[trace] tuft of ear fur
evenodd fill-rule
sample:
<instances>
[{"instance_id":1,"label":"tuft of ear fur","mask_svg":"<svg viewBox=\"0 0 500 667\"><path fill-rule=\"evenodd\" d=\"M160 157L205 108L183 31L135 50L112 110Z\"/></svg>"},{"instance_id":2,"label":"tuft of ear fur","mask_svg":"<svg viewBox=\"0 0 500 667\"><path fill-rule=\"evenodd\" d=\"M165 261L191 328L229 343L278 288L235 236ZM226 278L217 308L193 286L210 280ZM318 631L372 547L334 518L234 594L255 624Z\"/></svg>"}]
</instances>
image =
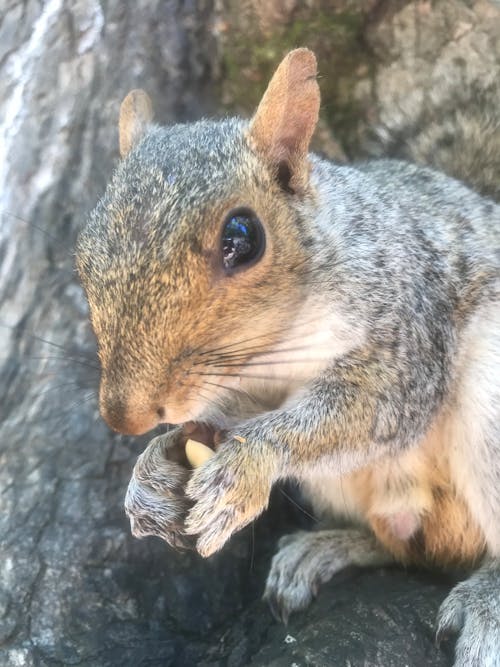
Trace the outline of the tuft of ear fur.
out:
<instances>
[{"instance_id":1,"label":"tuft of ear fur","mask_svg":"<svg viewBox=\"0 0 500 667\"><path fill-rule=\"evenodd\" d=\"M153 117L153 109L151 99L144 90L136 89L129 92L123 101L120 108L119 125L119 144L121 157L125 157L134 145L138 142L145 132L152 121Z\"/></svg>"},{"instance_id":2,"label":"tuft of ear fur","mask_svg":"<svg viewBox=\"0 0 500 667\"><path fill-rule=\"evenodd\" d=\"M309 173L308 154L310 141L318 120L320 104L320 90L316 79L317 71L317 62L313 52L305 48L300 48L289 52L279 65L270 82L251 122L248 132L248 139L253 149L262 154L274 170L281 185L286 191L301 192L307 187Z\"/></svg>"}]
</instances>

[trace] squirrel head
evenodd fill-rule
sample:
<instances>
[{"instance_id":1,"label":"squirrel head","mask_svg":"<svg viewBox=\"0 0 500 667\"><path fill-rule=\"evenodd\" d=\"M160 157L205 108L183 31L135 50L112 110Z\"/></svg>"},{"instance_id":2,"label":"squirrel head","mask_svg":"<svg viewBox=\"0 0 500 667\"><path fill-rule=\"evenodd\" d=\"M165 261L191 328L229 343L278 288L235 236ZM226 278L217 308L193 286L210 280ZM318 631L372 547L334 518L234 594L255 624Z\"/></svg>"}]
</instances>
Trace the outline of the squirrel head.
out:
<instances>
[{"instance_id":1,"label":"squirrel head","mask_svg":"<svg viewBox=\"0 0 500 667\"><path fill-rule=\"evenodd\" d=\"M315 203L314 191L309 180L309 143L317 122L320 100L314 53L304 48L290 52L279 65L250 123L235 119L160 127L152 123L152 104L144 91L131 91L121 105L119 130L122 159L106 191L80 235L76 252L77 266L88 300L102 367L99 408L110 426L123 433L137 434L148 431L160 422L178 423L208 419L238 387L248 362L282 340L304 298L310 248L310 224L306 209Z\"/></svg>"}]
</instances>

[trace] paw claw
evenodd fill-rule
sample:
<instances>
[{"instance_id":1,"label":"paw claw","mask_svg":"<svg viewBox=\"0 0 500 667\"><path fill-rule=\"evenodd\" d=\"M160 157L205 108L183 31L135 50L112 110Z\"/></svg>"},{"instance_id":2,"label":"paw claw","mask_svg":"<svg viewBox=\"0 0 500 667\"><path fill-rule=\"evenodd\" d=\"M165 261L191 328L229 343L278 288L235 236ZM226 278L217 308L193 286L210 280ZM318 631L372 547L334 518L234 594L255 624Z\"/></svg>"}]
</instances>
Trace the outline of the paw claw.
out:
<instances>
[{"instance_id":1,"label":"paw claw","mask_svg":"<svg viewBox=\"0 0 500 667\"><path fill-rule=\"evenodd\" d=\"M434 643L436 648L440 648L441 644L448 641L452 637L452 633L448 632L445 627L439 627L435 632Z\"/></svg>"},{"instance_id":2,"label":"paw claw","mask_svg":"<svg viewBox=\"0 0 500 667\"><path fill-rule=\"evenodd\" d=\"M263 599L268 605L272 615L278 623L282 623L283 621L280 608L277 600L275 596L271 594L264 594Z\"/></svg>"},{"instance_id":3,"label":"paw claw","mask_svg":"<svg viewBox=\"0 0 500 667\"><path fill-rule=\"evenodd\" d=\"M437 645L454 635L458 634L455 652L455 667L479 666L484 667L500 667L500 597L498 593L500 581L500 572L493 569L481 568L467 580L460 583L453 589L441 605L437 620L436 641Z\"/></svg>"},{"instance_id":4,"label":"paw claw","mask_svg":"<svg viewBox=\"0 0 500 667\"><path fill-rule=\"evenodd\" d=\"M250 479L243 472L248 468L241 459L248 454L248 447L243 447L239 450L232 443L230 447L221 447L214 456L194 471L186 487L186 495L194 504L188 514L185 524L185 533L198 536L197 549L203 557L210 556L221 548L231 535L249 523L265 508L271 486L254 477ZM263 496L263 489L267 491L267 495Z\"/></svg>"},{"instance_id":5,"label":"paw claw","mask_svg":"<svg viewBox=\"0 0 500 667\"><path fill-rule=\"evenodd\" d=\"M282 537L279 542L280 549L273 558L265 589L265 597L273 607L278 609L281 620L287 620L292 613L305 609L317 594L320 586L353 561L351 551L367 554L377 561L384 555L374 548L374 542L371 536L358 530L333 529L322 531L300 531L292 535Z\"/></svg>"},{"instance_id":6,"label":"paw claw","mask_svg":"<svg viewBox=\"0 0 500 667\"><path fill-rule=\"evenodd\" d=\"M206 558L212 555L221 549L229 538L232 532L227 531L225 532L221 530L219 532L215 526L213 529L207 531L196 541L196 548L198 552L202 557Z\"/></svg>"},{"instance_id":7,"label":"paw claw","mask_svg":"<svg viewBox=\"0 0 500 667\"><path fill-rule=\"evenodd\" d=\"M189 472L167 456L170 447L175 445L179 432L175 431L152 440L137 461L127 491L124 504L126 513L129 518L132 534L137 538L153 535L160 537L173 547L184 549L192 548L189 537L184 534L183 523L190 504L183 491Z\"/></svg>"},{"instance_id":8,"label":"paw claw","mask_svg":"<svg viewBox=\"0 0 500 667\"><path fill-rule=\"evenodd\" d=\"M443 641L447 641L452 637L460 632L464 624L464 616L463 609L458 606L453 606L448 603L448 598L442 605L438 615L436 631L435 634L435 642L438 647Z\"/></svg>"},{"instance_id":9,"label":"paw claw","mask_svg":"<svg viewBox=\"0 0 500 667\"><path fill-rule=\"evenodd\" d=\"M203 557L207 557L220 550L233 534L244 527L251 521L253 517L244 519L236 513L233 507L230 506L225 508L220 512L216 514L200 529L193 533L199 535L197 543L197 550Z\"/></svg>"}]
</instances>

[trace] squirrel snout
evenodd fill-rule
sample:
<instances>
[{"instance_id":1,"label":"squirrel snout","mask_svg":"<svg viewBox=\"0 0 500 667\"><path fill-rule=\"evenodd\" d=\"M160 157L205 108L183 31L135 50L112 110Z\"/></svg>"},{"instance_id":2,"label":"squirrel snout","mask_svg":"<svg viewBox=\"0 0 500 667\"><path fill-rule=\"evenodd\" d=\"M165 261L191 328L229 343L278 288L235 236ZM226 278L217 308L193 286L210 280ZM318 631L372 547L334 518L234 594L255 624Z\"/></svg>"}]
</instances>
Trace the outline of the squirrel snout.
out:
<instances>
[{"instance_id":1,"label":"squirrel snout","mask_svg":"<svg viewBox=\"0 0 500 667\"><path fill-rule=\"evenodd\" d=\"M100 411L103 418L112 429L120 433L128 435L140 435L149 431L156 427L160 422L164 421L165 415L165 411L163 407L154 405L148 406L141 405L137 406L132 406L125 400L105 398L101 397L100 404Z\"/></svg>"}]
</instances>

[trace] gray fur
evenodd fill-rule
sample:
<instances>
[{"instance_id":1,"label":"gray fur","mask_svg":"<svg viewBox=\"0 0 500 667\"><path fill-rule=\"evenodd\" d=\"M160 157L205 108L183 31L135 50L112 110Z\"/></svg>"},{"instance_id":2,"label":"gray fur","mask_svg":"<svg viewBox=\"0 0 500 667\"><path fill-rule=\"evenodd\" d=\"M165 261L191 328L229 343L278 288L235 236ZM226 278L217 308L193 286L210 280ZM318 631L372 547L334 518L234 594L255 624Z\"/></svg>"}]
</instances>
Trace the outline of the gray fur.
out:
<instances>
[{"instance_id":1,"label":"gray fur","mask_svg":"<svg viewBox=\"0 0 500 667\"><path fill-rule=\"evenodd\" d=\"M127 491L124 504L126 513L130 520L132 532L136 538L151 535L158 535L173 547L180 548L191 545L189 537L183 534L183 525L189 506L184 493L184 489L188 479L188 472L185 467L169 459L169 453L178 443L181 430L177 429L164 435L154 438L136 462Z\"/></svg>"},{"instance_id":2,"label":"gray fur","mask_svg":"<svg viewBox=\"0 0 500 667\"><path fill-rule=\"evenodd\" d=\"M500 667L500 560L495 560L485 564L467 580L458 584L441 605L437 620L437 642L441 641L451 634L459 634L456 648L455 667Z\"/></svg>"},{"instance_id":3,"label":"gray fur","mask_svg":"<svg viewBox=\"0 0 500 667\"><path fill-rule=\"evenodd\" d=\"M279 551L273 558L264 593L264 598L269 604L273 614L277 619L287 623L290 614L305 609L316 595L320 585L330 580L333 575L349 566L378 566L392 562L392 557L381 549L372 535L365 531L354 529L336 529L311 532L302 531L281 538L279 542Z\"/></svg>"}]
</instances>

